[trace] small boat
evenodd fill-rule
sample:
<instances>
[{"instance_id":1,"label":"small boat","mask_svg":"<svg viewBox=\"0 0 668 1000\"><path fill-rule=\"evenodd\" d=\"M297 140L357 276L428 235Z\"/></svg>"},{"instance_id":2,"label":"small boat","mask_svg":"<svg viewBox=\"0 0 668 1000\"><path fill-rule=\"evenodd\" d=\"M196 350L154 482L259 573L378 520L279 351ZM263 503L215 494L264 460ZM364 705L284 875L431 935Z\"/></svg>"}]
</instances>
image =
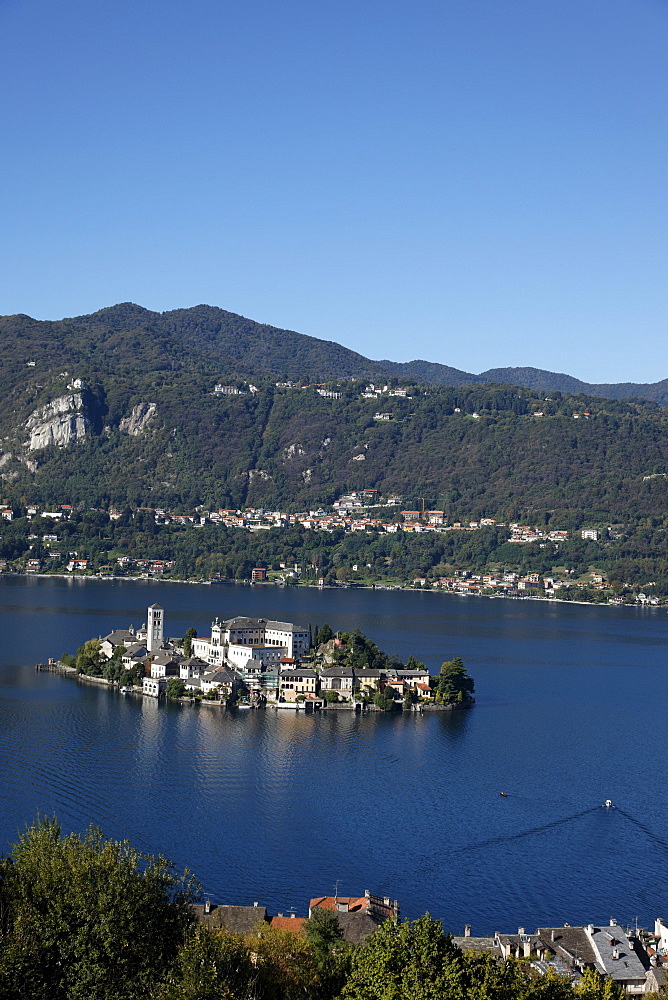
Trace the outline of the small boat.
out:
<instances>
[{"instance_id":1,"label":"small boat","mask_svg":"<svg viewBox=\"0 0 668 1000\"><path fill-rule=\"evenodd\" d=\"M130 688L126 687L127 686L123 686L119 689L121 694L125 695L130 693Z\"/></svg>"},{"instance_id":2,"label":"small boat","mask_svg":"<svg viewBox=\"0 0 668 1000\"><path fill-rule=\"evenodd\" d=\"M502 792L499 793L501 797L508 797L508 793Z\"/></svg>"}]
</instances>

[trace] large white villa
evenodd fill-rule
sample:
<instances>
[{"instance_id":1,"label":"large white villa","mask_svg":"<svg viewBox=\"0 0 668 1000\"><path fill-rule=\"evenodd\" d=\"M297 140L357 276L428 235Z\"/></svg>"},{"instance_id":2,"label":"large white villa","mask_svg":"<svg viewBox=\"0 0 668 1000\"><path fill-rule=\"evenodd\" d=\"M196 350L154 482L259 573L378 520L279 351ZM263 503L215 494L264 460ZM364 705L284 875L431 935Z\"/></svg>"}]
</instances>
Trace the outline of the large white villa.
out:
<instances>
[{"instance_id":1,"label":"large white villa","mask_svg":"<svg viewBox=\"0 0 668 1000\"><path fill-rule=\"evenodd\" d=\"M244 669L251 659L265 668L276 665L282 660L297 660L309 650L310 638L308 629L290 623L273 621L259 618L237 617L224 621L215 620L212 624L210 637L193 639L193 653L213 666L229 665L236 669Z\"/></svg>"}]
</instances>

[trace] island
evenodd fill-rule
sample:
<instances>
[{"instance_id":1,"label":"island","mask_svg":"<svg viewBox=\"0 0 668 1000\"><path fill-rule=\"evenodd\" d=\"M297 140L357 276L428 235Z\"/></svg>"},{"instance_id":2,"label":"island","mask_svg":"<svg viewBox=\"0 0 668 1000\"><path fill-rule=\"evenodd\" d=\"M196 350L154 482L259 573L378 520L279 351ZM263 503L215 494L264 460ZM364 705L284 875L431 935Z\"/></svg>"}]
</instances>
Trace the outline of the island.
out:
<instances>
[{"instance_id":1,"label":"island","mask_svg":"<svg viewBox=\"0 0 668 1000\"><path fill-rule=\"evenodd\" d=\"M444 662L435 677L424 664L411 655L405 664L396 656L388 655L360 631L336 632L327 624L315 627L242 616L211 622L210 636L200 637L192 626L183 637L170 638L165 635L165 611L158 603L148 607L146 623L140 628L115 629L106 636L85 641L75 655L65 653L52 668L114 687L125 693L135 693L154 698L213 704L239 709L272 707L295 710L411 711L464 709L473 706L474 682L458 656Z\"/></svg>"}]
</instances>

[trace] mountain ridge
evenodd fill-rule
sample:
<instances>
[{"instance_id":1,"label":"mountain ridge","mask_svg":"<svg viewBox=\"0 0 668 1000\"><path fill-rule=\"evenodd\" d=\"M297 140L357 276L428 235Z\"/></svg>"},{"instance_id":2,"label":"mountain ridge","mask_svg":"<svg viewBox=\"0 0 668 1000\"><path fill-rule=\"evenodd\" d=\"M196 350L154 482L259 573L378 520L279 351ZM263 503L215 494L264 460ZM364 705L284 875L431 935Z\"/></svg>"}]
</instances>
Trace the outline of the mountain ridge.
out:
<instances>
[{"instance_id":1,"label":"mountain ridge","mask_svg":"<svg viewBox=\"0 0 668 1000\"><path fill-rule=\"evenodd\" d=\"M116 352L122 345L113 342L113 335L147 334L170 341L168 350L172 363L183 362L178 348L198 352L201 360L234 362L242 373L255 372L299 380L329 380L339 378L394 378L435 386L460 386L493 383L515 385L537 391L578 393L613 399L641 399L668 405L668 378L652 383L589 383L568 374L527 366L490 368L477 374L425 359L398 362L387 359L374 360L336 342L259 322L221 308L204 304L159 312L125 301L87 314L55 320L36 320L23 313L0 317L0 332L29 332L49 334L58 329L64 337L76 331L89 331Z\"/></svg>"}]
</instances>

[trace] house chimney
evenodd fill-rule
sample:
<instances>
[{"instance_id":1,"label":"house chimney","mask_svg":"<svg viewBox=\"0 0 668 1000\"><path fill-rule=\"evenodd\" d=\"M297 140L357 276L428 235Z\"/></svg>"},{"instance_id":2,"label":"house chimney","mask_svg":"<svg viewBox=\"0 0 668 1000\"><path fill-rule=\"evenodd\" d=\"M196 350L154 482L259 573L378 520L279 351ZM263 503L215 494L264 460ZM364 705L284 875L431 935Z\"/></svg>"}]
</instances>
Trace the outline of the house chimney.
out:
<instances>
[{"instance_id":1,"label":"house chimney","mask_svg":"<svg viewBox=\"0 0 668 1000\"><path fill-rule=\"evenodd\" d=\"M620 955L618 948L617 949L616 947L612 949L612 959L614 960L618 960L619 958L619 953Z\"/></svg>"},{"instance_id":2,"label":"house chimney","mask_svg":"<svg viewBox=\"0 0 668 1000\"><path fill-rule=\"evenodd\" d=\"M254 901L253 905L254 907L258 907L258 905L259 905L257 901Z\"/></svg>"},{"instance_id":3,"label":"house chimney","mask_svg":"<svg viewBox=\"0 0 668 1000\"><path fill-rule=\"evenodd\" d=\"M204 912L205 914L209 914L211 910L211 905L210 900L206 900L204 906Z\"/></svg>"},{"instance_id":4,"label":"house chimney","mask_svg":"<svg viewBox=\"0 0 668 1000\"><path fill-rule=\"evenodd\" d=\"M520 935L520 936L525 934L525 928L523 927L518 927L518 935Z\"/></svg>"},{"instance_id":5,"label":"house chimney","mask_svg":"<svg viewBox=\"0 0 668 1000\"><path fill-rule=\"evenodd\" d=\"M470 938L471 934L471 924L466 924L464 930L464 937L466 938Z\"/></svg>"}]
</instances>

